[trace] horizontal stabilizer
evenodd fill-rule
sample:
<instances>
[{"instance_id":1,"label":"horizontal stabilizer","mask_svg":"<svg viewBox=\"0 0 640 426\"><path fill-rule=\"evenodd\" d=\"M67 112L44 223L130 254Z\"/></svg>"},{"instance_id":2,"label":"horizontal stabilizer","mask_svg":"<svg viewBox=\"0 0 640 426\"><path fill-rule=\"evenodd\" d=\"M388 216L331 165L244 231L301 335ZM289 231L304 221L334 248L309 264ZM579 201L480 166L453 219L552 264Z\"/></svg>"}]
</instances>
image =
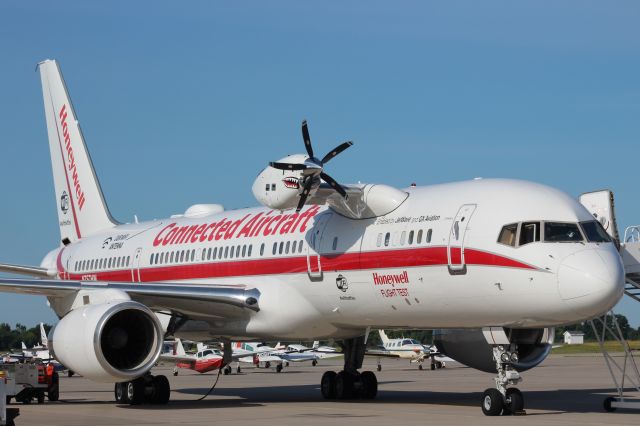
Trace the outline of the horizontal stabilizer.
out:
<instances>
[{"instance_id":1,"label":"horizontal stabilizer","mask_svg":"<svg viewBox=\"0 0 640 426\"><path fill-rule=\"evenodd\" d=\"M32 276L46 278L50 278L56 276L56 271L44 268L32 266L17 265L9 264L0 264L0 272L15 274Z\"/></svg>"}]
</instances>

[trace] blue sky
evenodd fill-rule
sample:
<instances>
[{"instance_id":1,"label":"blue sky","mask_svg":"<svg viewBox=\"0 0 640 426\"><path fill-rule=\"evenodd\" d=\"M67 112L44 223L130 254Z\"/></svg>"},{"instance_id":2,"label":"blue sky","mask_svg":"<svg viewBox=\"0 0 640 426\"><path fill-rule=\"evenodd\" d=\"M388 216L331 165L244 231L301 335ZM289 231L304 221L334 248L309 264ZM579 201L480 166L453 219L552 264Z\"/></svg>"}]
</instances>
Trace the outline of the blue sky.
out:
<instances>
[{"instance_id":1,"label":"blue sky","mask_svg":"<svg viewBox=\"0 0 640 426\"><path fill-rule=\"evenodd\" d=\"M585 191L606 188L615 190L619 229L640 222L640 203L636 188L640 129L640 6L637 2L545 1L509 1L385 2L377 1L93 2L4 0L0 5L0 120L1 126L0 189L3 202L0 211L0 261L36 265L59 239L39 76L33 71L38 60L53 58L60 62L112 214L121 221L161 217L184 211L191 204L205 202L221 203L230 208L256 205L250 190L254 178L268 161L302 150L299 122L306 117L317 152L323 152L350 138L356 145L330 164L330 173L341 182L381 182L402 187L414 182L421 185L483 176L521 178L552 185L576 196ZM0 323L55 321L42 298L0 294ZM633 304L624 301L618 309L639 327L640 312Z\"/></svg>"}]
</instances>

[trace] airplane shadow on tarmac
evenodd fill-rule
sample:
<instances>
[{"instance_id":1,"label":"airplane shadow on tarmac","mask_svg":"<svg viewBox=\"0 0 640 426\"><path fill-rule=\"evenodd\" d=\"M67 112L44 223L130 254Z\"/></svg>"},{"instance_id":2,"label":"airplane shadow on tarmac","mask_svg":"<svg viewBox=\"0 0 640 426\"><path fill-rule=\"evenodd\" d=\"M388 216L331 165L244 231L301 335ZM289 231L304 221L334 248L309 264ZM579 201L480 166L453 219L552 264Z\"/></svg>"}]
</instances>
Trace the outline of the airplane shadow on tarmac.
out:
<instances>
[{"instance_id":1,"label":"airplane shadow on tarmac","mask_svg":"<svg viewBox=\"0 0 640 426\"><path fill-rule=\"evenodd\" d=\"M287 386L214 389L210 396L201 401L196 398L205 394L210 388L191 388L177 389L172 392L195 396L193 400L173 400L166 406L131 406L130 409L181 409L245 407L260 406L266 403L312 402L327 403L320 394L319 385L299 385L297 386ZM525 399L525 409L546 411L543 413L535 413L532 415L544 415L568 413L586 413L603 412L603 400L612 389L582 389L573 390L526 391L524 395ZM335 401L336 404L413 404L461 406L479 407L482 392L465 393L426 391L399 391L382 389L375 400L357 400ZM379 384L404 383L401 381L386 381Z\"/></svg>"}]
</instances>

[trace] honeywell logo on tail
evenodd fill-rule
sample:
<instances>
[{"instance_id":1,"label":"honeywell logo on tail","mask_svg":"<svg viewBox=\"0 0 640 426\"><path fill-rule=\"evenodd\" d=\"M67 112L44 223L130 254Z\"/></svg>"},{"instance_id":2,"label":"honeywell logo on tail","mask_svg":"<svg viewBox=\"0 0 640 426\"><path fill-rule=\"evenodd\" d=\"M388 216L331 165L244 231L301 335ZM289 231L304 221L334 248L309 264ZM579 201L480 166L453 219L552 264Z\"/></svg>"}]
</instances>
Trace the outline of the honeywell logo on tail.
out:
<instances>
[{"instance_id":1,"label":"honeywell logo on tail","mask_svg":"<svg viewBox=\"0 0 640 426\"><path fill-rule=\"evenodd\" d=\"M70 136L67 121L66 122L67 117L66 104L64 104L59 112L59 116L63 133L67 155L67 160L68 176L71 176L74 189L79 208L80 212L81 211L85 202L85 196L81 186L78 174L77 166L75 161L73 148L71 144Z\"/></svg>"}]
</instances>

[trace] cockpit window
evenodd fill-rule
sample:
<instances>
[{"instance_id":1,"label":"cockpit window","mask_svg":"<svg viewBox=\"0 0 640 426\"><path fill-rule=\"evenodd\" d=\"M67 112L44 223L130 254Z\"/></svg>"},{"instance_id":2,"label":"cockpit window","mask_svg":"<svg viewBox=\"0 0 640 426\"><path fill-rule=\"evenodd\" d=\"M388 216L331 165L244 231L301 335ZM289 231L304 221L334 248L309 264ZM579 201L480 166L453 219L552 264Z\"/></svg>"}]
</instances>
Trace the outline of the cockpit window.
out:
<instances>
[{"instance_id":1,"label":"cockpit window","mask_svg":"<svg viewBox=\"0 0 640 426\"><path fill-rule=\"evenodd\" d=\"M547 242L578 242L583 241L583 238L576 223L544 222L544 240Z\"/></svg>"},{"instance_id":2,"label":"cockpit window","mask_svg":"<svg viewBox=\"0 0 640 426\"><path fill-rule=\"evenodd\" d=\"M602 226L600 222L594 220L594 221L581 222L580 225L582 228L586 237L589 242L610 242L612 241L610 237Z\"/></svg>"},{"instance_id":3,"label":"cockpit window","mask_svg":"<svg viewBox=\"0 0 640 426\"><path fill-rule=\"evenodd\" d=\"M502 229L499 236L498 241L499 243L504 244L515 247L518 224L516 223L514 224L505 225Z\"/></svg>"},{"instance_id":4,"label":"cockpit window","mask_svg":"<svg viewBox=\"0 0 640 426\"><path fill-rule=\"evenodd\" d=\"M519 241L519 247L529 243L536 242L540 241L540 222L525 222L521 225Z\"/></svg>"}]
</instances>

